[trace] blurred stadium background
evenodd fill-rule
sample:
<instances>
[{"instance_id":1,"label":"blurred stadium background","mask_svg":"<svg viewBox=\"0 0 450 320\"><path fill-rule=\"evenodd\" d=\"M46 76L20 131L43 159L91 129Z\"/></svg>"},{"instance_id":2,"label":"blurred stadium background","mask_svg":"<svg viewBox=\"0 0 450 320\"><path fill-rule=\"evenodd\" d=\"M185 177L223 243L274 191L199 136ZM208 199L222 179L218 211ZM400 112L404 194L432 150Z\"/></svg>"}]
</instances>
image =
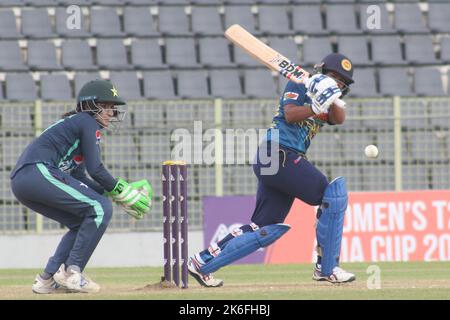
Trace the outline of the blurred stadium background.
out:
<instances>
[{"instance_id":1,"label":"blurred stadium background","mask_svg":"<svg viewBox=\"0 0 450 320\"><path fill-rule=\"evenodd\" d=\"M355 84L348 99L347 118L344 126L326 127L314 140L308 158L331 178L341 175L347 177L349 191L384 191L450 189L450 84L448 80L450 59L450 2L446 0L322 0L160 0L0 0L0 235L61 232L63 228L55 222L41 218L16 201L9 187L9 174L24 146L63 113L74 108L76 93L87 80L100 77L111 80L129 103L126 120L119 132L106 134L102 146L105 163L112 173L130 180L147 177L155 189L154 209L144 220L136 222L124 214L115 214L107 232L160 231L162 226L160 163L170 158L170 134L177 128L192 129L194 120L203 120L203 131L212 128L268 128L275 112L279 95L286 82L231 45L222 35L227 26L237 22L290 58L309 69L329 52L340 52L349 56L355 64ZM191 165L189 169L189 200L190 230L202 230L202 197L206 195L255 195L256 183L251 166L247 165ZM82 16L82 30L69 30L66 25L68 5L80 5ZM368 29L366 23L368 5L377 5L381 14L381 29ZM367 144L377 144L381 156L375 161L365 158L363 151Z\"/></svg>"}]
</instances>

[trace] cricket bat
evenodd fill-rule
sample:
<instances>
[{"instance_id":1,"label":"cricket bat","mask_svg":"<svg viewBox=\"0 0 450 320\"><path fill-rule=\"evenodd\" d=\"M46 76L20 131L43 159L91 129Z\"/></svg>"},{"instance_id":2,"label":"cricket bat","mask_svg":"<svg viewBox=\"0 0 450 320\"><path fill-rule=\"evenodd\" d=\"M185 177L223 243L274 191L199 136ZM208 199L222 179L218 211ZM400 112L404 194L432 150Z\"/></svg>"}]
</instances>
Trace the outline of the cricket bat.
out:
<instances>
[{"instance_id":1,"label":"cricket bat","mask_svg":"<svg viewBox=\"0 0 450 320\"><path fill-rule=\"evenodd\" d=\"M243 49L248 54L263 64L270 69L275 71L291 81L298 83L304 83L307 85L310 74L300 66L292 62L287 58L255 37L241 26L237 24L234 24L225 31L225 37L236 45ZM337 99L335 104L343 108L345 107L345 103L342 99Z\"/></svg>"}]
</instances>

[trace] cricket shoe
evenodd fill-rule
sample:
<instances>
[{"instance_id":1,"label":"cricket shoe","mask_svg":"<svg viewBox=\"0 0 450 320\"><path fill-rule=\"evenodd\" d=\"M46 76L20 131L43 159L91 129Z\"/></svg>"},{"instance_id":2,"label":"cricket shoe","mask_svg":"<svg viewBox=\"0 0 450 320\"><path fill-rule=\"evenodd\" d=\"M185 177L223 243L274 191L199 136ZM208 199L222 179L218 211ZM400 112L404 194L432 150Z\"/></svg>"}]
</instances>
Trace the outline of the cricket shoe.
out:
<instances>
[{"instance_id":1,"label":"cricket shoe","mask_svg":"<svg viewBox=\"0 0 450 320\"><path fill-rule=\"evenodd\" d=\"M356 279L355 275L349 272L348 272L337 266L333 269L333 271L331 275L327 276L322 275L321 270L321 268L316 265L314 269L313 275L312 279L318 281L328 281L332 283L344 283L353 281Z\"/></svg>"},{"instance_id":2,"label":"cricket shoe","mask_svg":"<svg viewBox=\"0 0 450 320\"><path fill-rule=\"evenodd\" d=\"M32 286L32 291L37 294L49 294L68 293L72 292L67 287L59 285L54 279L53 277L50 278L46 280L44 279L38 274L36 277L34 282Z\"/></svg>"},{"instance_id":3,"label":"cricket shoe","mask_svg":"<svg viewBox=\"0 0 450 320\"><path fill-rule=\"evenodd\" d=\"M87 277L80 272L70 269L66 272L64 264L63 264L54 276L55 281L59 284L66 287L71 290L78 292L89 293L94 293L99 292L100 286L92 280Z\"/></svg>"},{"instance_id":4,"label":"cricket shoe","mask_svg":"<svg viewBox=\"0 0 450 320\"><path fill-rule=\"evenodd\" d=\"M190 257L188 264L188 269L189 273L192 277L196 279L199 284L205 287L221 287L223 284L223 280L219 279L215 279L212 274L207 274L205 275L201 274L199 270L201 266L200 265L196 260L195 257Z\"/></svg>"}]
</instances>

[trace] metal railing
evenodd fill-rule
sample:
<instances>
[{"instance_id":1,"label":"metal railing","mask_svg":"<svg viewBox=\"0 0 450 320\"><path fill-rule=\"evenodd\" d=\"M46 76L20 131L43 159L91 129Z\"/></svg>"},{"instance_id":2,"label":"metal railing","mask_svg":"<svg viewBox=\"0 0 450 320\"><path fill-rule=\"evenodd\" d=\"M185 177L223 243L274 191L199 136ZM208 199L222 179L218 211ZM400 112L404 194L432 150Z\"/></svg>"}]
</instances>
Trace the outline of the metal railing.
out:
<instances>
[{"instance_id":1,"label":"metal railing","mask_svg":"<svg viewBox=\"0 0 450 320\"><path fill-rule=\"evenodd\" d=\"M394 191L450 188L450 98L404 98L397 97L377 99L348 99L347 118L343 126L324 126L313 141L307 155L310 161L331 179L340 175L345 176L350 191ZM202 143L201 149L192 147L192 155L211 152L208 148L225 151L227 144L223 138L228 130L265 129L269 127L278 104L278 100L226 100L216 99L193 101L133 101L128 104L128 114L120 130L116 132L105 132L101 146L104 163L112 174L130 180L148 178L154 187L154 201L151 213L142 220L137 221L124 214L116 207L108 231L145 231L162 229L161 182L161 162L171 158L171 151L177 143L173 133L181 129L189 133L211 134L200 136ZM38 101L34 103L0 103L0 214L0 233L49 232L60 232L63 227L55 222L36 214L19 203L12 194L9 183L9 174L18 157L28 143L50 124L58 120L63 113L74 108L72 103L44 102ZM216 163L196 163L189 165L188 192L188 207L190 219L190 230L202 229L202 197L209 195L254 195L256 191L256 181L248 158L243 164ZM376 144L381 152L377 159L367 159L364 154L364 147L369 144ZM220 153L212 152L216 160L220 160ZM207 135L209 140L203 141Z\"/></svg>"}]
</instances>

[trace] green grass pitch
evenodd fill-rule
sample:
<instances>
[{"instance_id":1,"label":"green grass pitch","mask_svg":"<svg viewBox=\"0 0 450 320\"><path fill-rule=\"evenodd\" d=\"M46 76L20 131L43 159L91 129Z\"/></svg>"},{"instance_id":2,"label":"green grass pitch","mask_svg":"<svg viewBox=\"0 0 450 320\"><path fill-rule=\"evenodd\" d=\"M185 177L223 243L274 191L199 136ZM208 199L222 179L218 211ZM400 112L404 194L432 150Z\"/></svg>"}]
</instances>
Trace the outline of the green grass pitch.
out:
<instances>
[{"instance_id":1,"label":"green grass pitch","mask_svg":"<svg viewBox=\"0 0 450 320\"><path fill-rule=\"evenodd\" d=\"M147 299L163 300L167 299L176 300L186 299L201 300L229 300L252 299L262 300L291 299L346 299L450 299L450 262L399 262L395 263L354 263L344 264L343 267L356 274L357 280L351 283L336 285L325 282L312 281L312 264L290 265L240 265L226 267L216 273L216 277L224 279L224 286L220 288L204 288L199 286L193 278L189 278L189 288L184 290L176 288L162 288L159 283L163 268L157 267L135 268L87 268L86 273L103 287L97 294L80 294L82 293L42 295L33 294L31 288L35 275L41 270L31 269L0 269L0 300L11 299L78 299L82 300L105 299L130 299L134 300ZM371 275L366 273L368 265L377 265L380 269L380 289L368 289L367 282Z\"/></svg>"}]
</instances>

